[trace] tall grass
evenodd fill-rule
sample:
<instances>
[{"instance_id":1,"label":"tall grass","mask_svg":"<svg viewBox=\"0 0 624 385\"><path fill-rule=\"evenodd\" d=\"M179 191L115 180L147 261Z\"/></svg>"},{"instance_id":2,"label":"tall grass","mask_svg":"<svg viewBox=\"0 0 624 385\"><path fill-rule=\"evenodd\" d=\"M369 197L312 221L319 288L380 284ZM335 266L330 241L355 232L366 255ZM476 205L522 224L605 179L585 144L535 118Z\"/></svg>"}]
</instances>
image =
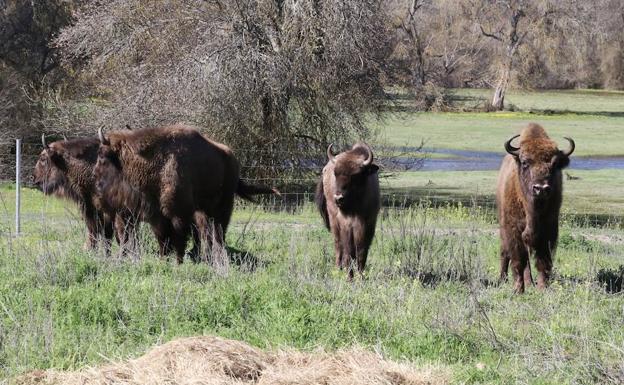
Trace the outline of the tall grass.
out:
<instances>
[{"instance_id":1,"label":"tall grass","mask_svg":"<svg viewBox=\"0 0 624 385\"><path fill-rule=\"evenodd\" d=\"M242 340L262 348L293 347L308 350L321 346L330 350L359 344L391 358L438 364L449 367L457 383L617 383L624 380L624 297L606 292L598 271L618 272L624 251L619 230L614 227L595 228L564 222L555 268L557 273L552 287L543 293L530 288L524 296L513 295L510 284L496 285L498 241L493 215L488 209L462 205L436 207L422 202L419 206L384 208L370 255L366 278L347 283L345 274L333 266L333 244L311 205L304 205L293 214L276 213L248 206L239 206L228 236L230 263L224 268L187 262L180 266L155 256L156 246L145 229L142 233L142 257L136 261L83 251L83 225L59 209L27 222L25 234L18 238L5 231L0 235L0 378L7 378L28 370L49 368L70 369L138 355L153 345L181 336L212 334Z\"/></svg>"}]
</instances>

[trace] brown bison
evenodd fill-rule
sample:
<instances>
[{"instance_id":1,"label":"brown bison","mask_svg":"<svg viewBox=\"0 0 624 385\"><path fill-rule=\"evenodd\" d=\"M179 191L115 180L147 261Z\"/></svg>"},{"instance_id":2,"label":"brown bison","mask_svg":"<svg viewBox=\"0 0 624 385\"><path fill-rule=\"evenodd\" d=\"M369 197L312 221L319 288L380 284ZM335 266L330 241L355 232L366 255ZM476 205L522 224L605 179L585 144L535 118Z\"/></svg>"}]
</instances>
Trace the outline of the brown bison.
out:
<instances>
[{"instance_id":1,"label":"brown bison","mask_svg":"<svg viewBox=\"0 0 624 385\"><path fill-rule=\"evenodd\" d=\"M566 138L571 146L565 151L559 150L555 142L550 139L539 124L529 124L520 135L515 135L505 143L505 148L508 153L505 157L500 168L496 195L500 228L501 244L501 270L500 277L502 281L506 280L508 267L511 261L515 292L523 293L525 286L533 283L531 273L529 255L534 253L538 272L538 288L546 288L552 269L552 256L556 248L558 236L559 214L562 201L562 169L569 165L569 157L575 149L574 140ZM519 136L519 147L515 147L510 143Z\"/></svg>"},{"instance_id":2,"label":"brown bison","mask_svg":"<svg viewBox=\"0 0 624 385\"><path fill-rule=\"evenodd\" d=\"M92 249L96 248L99 238L104 241L106 252L110 253L110 246L113 235L113 221L115 217L114 211L104 205L96 191L95 182L92 171L97 159L97 153L99 146L99 141L96 137L80 139L56 141L46 145L44 134L41 140L44 147L35 166L33 175L35 185L47 195L55 195L59 197L69 199L77 203L87 226L87 236L86 247Z\"/></svg>"},{"instance_id":3,"label":"brown bison","mask_svg":"<svg viewBox=\"0 0 624 385\"><path fill-rule=\"evenodd\" d=\"M194 246L190 257L198 261L200 242L209 247L213 238L222 243L231 217L235 194L249 200L253 194L278 193L275 189L247 185L239 177L239 165L228 146L205 139L195 128L182 125L175 125L160 128L129 131L113 131L104 136L101 129L99 133L101 143L95 168L96 186L108 204L116 210L131 229L138 220L150 223L158 242L161 255L167 254L174 248L178 263L182 262L189 233L193 234Z\"/></svg>"},{"instance_id":4,"label":"brown bison","mask_svg":"<svg viewBox=\"0 0 624 385\"><path fill-rule=\"evenodd\" d=\"M369 146L363 143L357 143L350 150L335 156L332 153L332 145L328 146L327 153L329 160L327 164L323 169L321 178L317 186L315 200L326 227L333 233L337 267L348 269L348 277L352 280L354 273L351 260L356 259L359 273L363 275L369 249L374 235L377 216L380 209L380 195L378 175L378 166L373 163L373 154Z\"/></svg>"}]
</instances>

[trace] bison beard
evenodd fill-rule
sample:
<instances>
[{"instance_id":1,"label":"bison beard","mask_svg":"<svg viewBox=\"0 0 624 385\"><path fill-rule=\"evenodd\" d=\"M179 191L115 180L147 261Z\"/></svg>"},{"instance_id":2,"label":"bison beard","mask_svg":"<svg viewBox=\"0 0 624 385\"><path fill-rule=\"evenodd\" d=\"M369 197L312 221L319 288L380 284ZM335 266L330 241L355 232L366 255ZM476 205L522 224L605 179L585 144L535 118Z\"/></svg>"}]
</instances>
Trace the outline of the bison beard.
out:
<instances>
[{"instance_id":1,"label":"bison beard","mask_svg":"<svg viewBox=\"0 0 624 385\"><path fill-rule=\"evenodd\" d=\"M180 125L132 131L113 131L106 137L100 132L101 143L96 166L94 171L99 189L108 203L129 218L149 222L158 241L161 255L167 254L174 248L178 263L182 262L189 233L193 236L194 244L190 255L194 261L200 260L200 255L209 256L213 238L221 246L228 227L232 211L235 193L251 201L251 195L265 193L279 193L273 189L248 185L239 179L239 164L228 147L203 137L195 128Z\"/></svg>"},{"instance_id":2,"label":"bison beard","mask_svg":"<svg viewBox=\"0 0 624 385\"><path fill-rule=\"evenodd\" d=\"M541 290L547 286L552 270L552 256L555 251L558 237L559 215L562 199L562 179L561 170L569 165L569 157L574 150L574 141L566 137L571 147L566 151L559 151L556 144L549 138L542 127L536 124L531 124L520 133L505 142L505 148L508 153L503 160L499 173L496 197L497 202L501 241L501 268L500 277L501 281L506 280L508 268L511 263L515 292L523 293L526 285L533 285L529 257L534 254L538 273L538 286ZM519 136L520 147L516 148L510 143Z\"/></svg>"},{"instance_id":3,"label":"bison beard","mask_svg":"<svg viewBox=\"0 0 624 385\"><path fill-rule=\"evenodd\" d=\"M61 198L69 199L77 203L87 227L87 240L85 246L90 249L94 249L101 238L104 242L106 254L110 253L111 240L113 236L113 219L116 213L104 205L96 191L92 170L96 162L99 143L97 138L89 138L59 141L48 144L44 143L46 137L42 136L42 142L44 147L35 166L33 175L36 186L47 195L55 195Z\"/></svg>"},{"instance_id":4,"label":"bison beard","mask_svg":"<svg viewBox=\"0 0 624 385\"><path fill-rule=\"evenodd\" d=\"M331 152L331 144L327 151L329 161L324 168L316 190L315 200L326 227L333 233L337 267L348 269L348 278L352 279L354 275L352 260L356 259L358 271L362 275L364 271L369 249L374 235L377 216L380 208L380 197L378 175L378 166L372 163L373 159L372 151L366 144L358 143L350 150L335 156Z\"/></svg>"}]
</instances>

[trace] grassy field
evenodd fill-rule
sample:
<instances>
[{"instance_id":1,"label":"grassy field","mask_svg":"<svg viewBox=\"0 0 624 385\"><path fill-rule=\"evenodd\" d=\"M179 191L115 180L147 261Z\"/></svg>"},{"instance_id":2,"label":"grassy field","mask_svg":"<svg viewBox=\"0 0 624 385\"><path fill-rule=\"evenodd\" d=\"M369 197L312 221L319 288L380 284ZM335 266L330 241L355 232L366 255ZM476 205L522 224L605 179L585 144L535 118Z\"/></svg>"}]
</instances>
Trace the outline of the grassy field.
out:
<instances>
[{"instance_id":1,"label":"grassy field","mask_svg":"<svg viewBox=\"0 0 624 385\"><path fill-rule=\"evenodd\" d=\"M607 93L608 97L598 92L569 91L569 92L519 93L510 92L506 102L523 107L522 111L513 112L509 111L486 113L459 112L455 113L405 113L373 123L387 143L399 146L408 145L418 145L423 139L427 147L483 151L504 152L503 144L506 139L516 133L530 122L537 122L543 125L552 138L556 140L564 146L568 144L562 137L569 136L576 140L575 156L592 156L624 155L624 93L620 92ZM476 90L458 90L458 95L467 98L483 95L486 91ZM536 106L544 106L532 112L526 111Z\"/></svg>"},{"instance_id":2,"label":"grassy field","mask_svg":"<svg viewBox=\"0 0 624 385\"><path fill-rule=\"evenodd\" d=\"M74 369L140 355L154 345L182 336L210 334L241 340L262 348L292 347L309 351L322 347L329 350L358 345L396 360L448 369L454 383L484 384L624 383L624 299L621 279L624 274L623 197L624 170L574 171L578 179L566 181L561 233L552 287L542 293L530 287L524 296L513 295L510 283L498 285L498 234L491 200L496 172L409 172L383 181L385 207L381 214L365 280L346 283L344 273L333 267L332 242L312 204L305 204L293 212L273 211L250 205L237 206L228 236L229 258L213 265L185 263L181 266L157 257L155 243L145 227L141 233L143 254L138 261L83 251L84 228L74 206L29 189L23 190L23 234L13 236L13 186L0 185L0 384L21 373L36 369ZM506 137L523 118L506 118L498 114L425 114L408 117L419 125L388 124L387 131L396 144L434 129L440 147L465 148L453 141L464 137L472 150L495 150L496 140L475 141L467 123L474 124L474 132L485 137L498 127L495 122L508 122L497 133ZM572 135L586 155L616 154L624 134L624 118L594 114L535 115L547 127L578 128ZM555 105L569 105L576 92L510 97L510 103L530 103L534 96L545 100L559 96ZM594 133L580 128L584 118L594 130L614 135L602 148L591 138ZM605 111L617 108L618 95L604 104Z\"/></svg>"}]
</instances>

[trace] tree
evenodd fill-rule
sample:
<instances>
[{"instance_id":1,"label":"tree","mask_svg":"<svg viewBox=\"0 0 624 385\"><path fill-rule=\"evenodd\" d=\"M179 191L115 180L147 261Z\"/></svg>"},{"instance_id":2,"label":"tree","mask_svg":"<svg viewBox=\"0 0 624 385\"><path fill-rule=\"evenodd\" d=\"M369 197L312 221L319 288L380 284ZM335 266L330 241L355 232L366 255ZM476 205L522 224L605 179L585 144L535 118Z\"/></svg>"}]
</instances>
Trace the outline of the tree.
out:
<instances>
[{"instance_id":1,"label":"tree","mask_svg":"<svg viewBox=\"0 0 624 385\"><path fill-rule=\"evenodd\" d=\"M504 99L510 80L515 57L520 47L525 41L531 29L530 23L534 14L533 7L534 2L519 0L499 0L495 1L485 0L477 10L478 21L481 32L484 36L494 40L502 49L499 66L499 73L491 105L496 110L502 110L504 106Z\"/></svg>"},{"instance_id":2,"label":"tree","mask_svg":"<svg viewBox=\"0 0 624 385\"><path fill-rule=\"evenodd\" d=\"M91 130L101 123L110 128L120 128L127 124L138 127L184 121L203 127L209 135L233 146L245 163L251 165L271 165L271 169L253 169L255 175L273 175L287 167L300 166L312 158L322 157L329 142L348 142L371 135L364 121L365 114L380 111L384 101L383 79L388 48L385 13L382 0L216 0L212 1L186 0L173 3L165 0L116 0L102 4L96 1L89 2L76 16L75 24L63 30L56 42L61 51L64 66L75 71L81 108L87 103L89 112L75 122Z\"/></svg>"}]
</instances>

